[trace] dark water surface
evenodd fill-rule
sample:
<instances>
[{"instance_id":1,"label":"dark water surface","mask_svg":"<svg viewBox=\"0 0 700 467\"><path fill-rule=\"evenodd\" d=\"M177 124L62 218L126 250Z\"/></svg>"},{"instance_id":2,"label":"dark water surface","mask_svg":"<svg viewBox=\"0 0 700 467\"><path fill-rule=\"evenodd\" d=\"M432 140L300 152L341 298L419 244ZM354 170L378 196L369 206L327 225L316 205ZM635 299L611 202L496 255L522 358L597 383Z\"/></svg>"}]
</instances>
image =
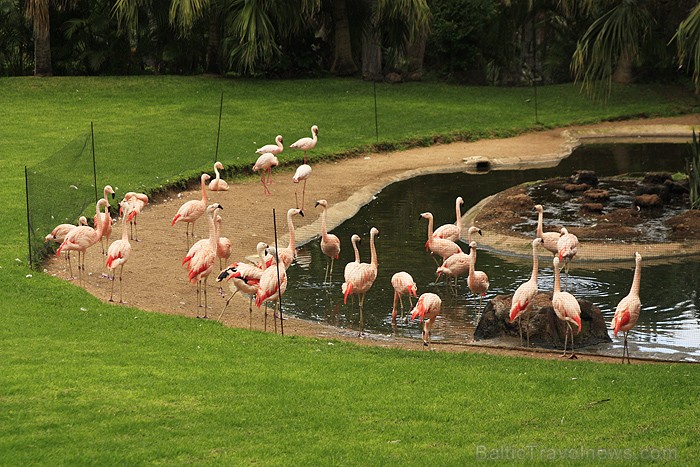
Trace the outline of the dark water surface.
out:
<instances>
[{"instance_id":1,"label":"dark water surface","mask_svg":"<svg viewBox=\"0 0 700 467\"><path fill-rule=\"evenodd\" d=\"M457 294L450 293L443 283L435 284L436 264L424 247L427 236L427 221L418 217L421 212L430 211L435 215L435 226L455 222L454 200L458 195L464 198L463 213L484 198L519 183L559 176L567 176L579 169L594 170L600 177L632 172L661 171L683 171L686 144L596 144L579 147L555 168L497 171L481 174L453 173L420 176L388 186L354 216L332 231L341 239L341 257L335 264L332 284L323 286L326 257L321 254L318 238L300 248L298 261L288 272L291 286L287 290L282 303L286 313L344 328L358 329L358 305L343 305L341 287L344 265L355 259L349 238L357 232L363 239L360 249L362 261L369 262L369 229L374 226L381 232L376 240L379 262L378 278L366 296L364 311L365 329L372 334L412 336L420 340L420 328L417 322L391 327L391 315L393 292L389 279L396 271L408 271L418 284L418 293L435 292L443 298L443 310L433 330L433 339L457 343L470 343L477 320L478 299L470 296L465 277L460 281ZM642 311L636 327L629 335L640 351L669 354L680 350L686 354L686 360L700 360L700 262L697 258L681 262L655 265L643 263L641 291ZM612 318L616 305L629 291L633 274L633 262L620 264L621 269L614 269L607 263L600 268L587 264L585 270L574 265L567 290L600 306L608 323ZM513 292L531 273L531 257L505 256L479 249L476 268L487 273L490 279L490 288L485 299ZM539 290L551 290L553 285L552 266L540 260ZM616 349L621 341L618 337L609 348Z\"/></svg>"}]
</instances>

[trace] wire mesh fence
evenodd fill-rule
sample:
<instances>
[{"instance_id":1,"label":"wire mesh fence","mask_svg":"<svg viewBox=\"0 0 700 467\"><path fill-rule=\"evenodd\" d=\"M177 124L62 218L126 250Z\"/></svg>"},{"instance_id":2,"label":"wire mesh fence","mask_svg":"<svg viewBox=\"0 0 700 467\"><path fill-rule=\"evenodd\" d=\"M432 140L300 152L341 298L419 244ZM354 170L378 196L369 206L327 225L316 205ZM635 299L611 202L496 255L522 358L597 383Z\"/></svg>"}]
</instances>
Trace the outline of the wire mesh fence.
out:
<instances>
[{"instance_id":1,"label":"wire mesh fence","mask_svg":"<svg viewBox=\"0 0 700 467\"><path fill-rule=\"evenodd\" d=\"M88 131L74 139L41 163L25 168L28 221L28 238L30 261L35 266L53 250L52 242L45 241L45 237L59 224L76 224L80 216L85 214L88 207L96 202L95 170L93 154L92 133Z\"/></svg>"}]
</instances>

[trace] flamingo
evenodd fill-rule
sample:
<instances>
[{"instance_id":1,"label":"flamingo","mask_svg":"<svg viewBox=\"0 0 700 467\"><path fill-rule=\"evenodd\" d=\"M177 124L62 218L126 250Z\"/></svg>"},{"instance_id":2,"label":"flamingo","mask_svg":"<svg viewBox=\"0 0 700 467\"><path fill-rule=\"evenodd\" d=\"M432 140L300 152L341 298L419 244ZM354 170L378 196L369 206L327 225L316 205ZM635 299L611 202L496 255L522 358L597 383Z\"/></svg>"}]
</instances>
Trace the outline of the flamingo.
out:
<instances>
[{"instance_id":1,"label":"flamingo","mask_svg":"<svg viewBox=\"0 0 700 467\"><path fill-rule=\"evenodd\" d=\"M303 212L305 193L305 189L307 181L311 174L312 170L310 166L305 163L297 168L292 180L297 185L300 181L304 182L302 194L302 205L301 209ZM295 189L295 193L296 207L299 208L298 201L298 197L297 193L298 189L298 185Z\"/></svg>"},{"instance_id":2,"label":"flamingo","mask_svg":"<svg viewBox=\"0 0 700 467\"><path fill-rule=\"evenodd\" d=\"M287 212L287 221L289 232L289 242L288 247L277 250L277 253L285 269L289 268L296 257L295 230L293 223L293 216L298 214L304 217L303 211L291 207Z\"/></svg>"},{"instance_id":3,"label":"flamingo","mask_svg":"<svg viewBox=\"0 0 700 467\"><path fill-rule=\"evenodd\" d=\"M460 239L462 227L461 216L461 209L460 207L464 202L462 197L457 197L455 202L456 206L456 220L455 224L446 224L439 227L433 232L433 237L438 238L447 239L456 242Z\"/></svg>"},{"instance_id":4,"label":"flamingo","mask_svg":"<svg viewBox=\"0 0 700 467\"><path fill-rule=\"evenodd\" d=\"M574 352L574 335L571 323L577 324L577 334L581 332L580 306L575 297L571 293L560 291L560 281L559 258L555 256L553 262L555 279L552 300L552 304L557 317L566 323L567 327L565 338L564 352L562 357L566 357L567 342L569 333L571 334L572 344L570 359L575 359L577 358Z\"/></svg>"},{"instance_id":5,"label":"flamingo","mask_svg":"<svg viewBox=\"0 0 700 467\"><path fill-rule=\"evenodd\" d=\"M349 278L353 277L354 273L354 269L361 263L359 252L357 245L359 243L361 243L361 238L358 234L353 234L351 238L351 242L355 255L355 260L345 265L344 272L344 283L348 283ZM343 287L343 293L345 290Z\"/></svg>"},{"instance_id":6,"label":"flamingo","mask_svg":"<svg viewBox=\"0 0 700 467\"><path fill-rule=\"evenodd\" d=\"M312 138L306 137L298 140L289 146L290 148L302 150L304 151L304 164L307 164L306 152L315 148L317 142L318 132L318 128L315 124L311 128Z\"/></svg>"},{"instance_id":7,"label":"flamingo","mask_svg":"<svg viewBox=\"0 0 700 467\"><path fill-rule=\"evenodd\" d=\"M88 226L80 226L73 229L67 234L64 240L58 249L56 255L60 256L61 252L74 250L78 251L78 262L79 280L82 280L82 272L85 268L85 255L88 248L99 242L102 236L104 224L99 221L94 229ZM102 207L108 210L109 202L103 198L96 203L96 214L100 213Z\"/></svg>"},{"instance_id":8,"label":"flamingo","mask_svg":"<svg viewBox=\"0 0 700 467\"><path fill-rule=\"evenodd\" d=\"M420 215L419 219L424 218L428 219L428 239L426 243L426 250L430 250L432 253L442 257L443 261L453 254L462 253L461 248L453 241L441 238L436 238L433 234L433 215L429 212L425 212Z\"/></svg>"},{"instance_id":9,"label":"flamingo","mask_svg":"<svg viewBox=\"0 0 700 467\"><path fill-rule=\"evenodd\" d=\"M127 217L130 213L130 207L127 202L123 200L120 204L120 208L126 208L126 212L122 216L122 235L121 239L115 241L110 245L107 254L106 267L113 272L111 278L112 282L109 301L113 302L113 293L115 278L115 272L116 268L120 268L120 298L119 303L123 303L122 282L122 277L124 264L128 261L131 251L131 245L129 241L129 233L127 227Z\"/></svg>"},{"instance_id":10,"label":"flamingo","mask_svg":"<svg viewBox=\"0 0 700 467\"><path fill-rule=\"evenodd\" d=\"M641 270L641 266L642 256L637 252L635 252L635 270L633 280L629 294L620 301L616 308L615 314L612 321L612 326L615 338L620 330L624 333L624 341L622 363L624 363L625 354L627 354L628 363L630 363L629 353L627 339L628 333L635 325L638 319L641 308L641 303L639 295L640 290Z\"/></svg>"},{"instance_id":11,"label":"flamingo","mask_svg":"<svg viewBox=\"0 0 700 467\"><path fill-rule=\"evenodd\" d=\"M350 272L341 288L344 295L344 303L346 303L349 295L357 295L359 298L360 316L359 321L359 335L362 336L363 324L363 306L366 293L371 287L377 276L378 264L377 256L374 239L379 232L377 228L372 227L370 231L370 239L371 263L359 263L348 271L346 266L346 274Z\"/></svg>"},{"instance_id":12,"label":"flamingo","mask_svg":"<svg viewBox=\"0 0 700 467\"><path fill-rule=\"evenodd\" d=\"M532 315L527 310L533 298L537 295L538 291L537 274L538 276L538 263L537 246L542 244L542 239L538 237L532 241L532 245L533 267L530 279L518 287L515 292L512 299L512 303L509 316L511 324L517 317L519 321L520 338L522 346L522 326L521 319L524 314L527 318L526 324L527 342L527 346L530 347L529 332L529 321Z\"/></svg>"},{"instance_id":13,"label":"flamingo","mask_svg":"<svg viewBox=\"0 0 700 467\"><path fill-rule=\"evenodd\" d=\"M100 238L100 242L103 256L106 253L104 240L106 240L106 245L109 245L109 241L112 233L112 221L108 208L105 213L100 213L96 214L93 219L93 225L97 226L98 222L103 224L103 228L102 237ZM103 192L103 197L109 205L109 200L108 195L112 195L113 200L115 197L115 193L113 189L110 185L105 185Z\"/></svg>"},{"instance_id":14,"label":"flamingo","mask_svg":"<svg viewBox=\"0 0 700 467\"><path fill-rule=\"evenodd\" d=\"M420 297L411 313L412 320L416 320L416 317L420 317L420 322L425 321L422 333L423 344L426 348L430 345L431 335L431 330L434 323L441 310L441 300L439 296L433 293L423 293Z\"/></svg>"},{"instance_id":15,"label":"flamingo","mask_svg":"<svg viewBox=\"0 0 700 467\"><path fill-rule=\"evenodd\" d=\"M77 226L73 224L60 224L53 229L51 233L45 236L44 242L54 241L60 245L65 239L65 238L69 232L79 226L87 226L88 222L85 216L80 216ZM73 277L71 264L70 259L70 251L68 251L66 255L66 261L67 261L71 277Z\"/></svg>"},{"instance_id":16,"label":"flamingo","mask_svg":"<svg viewBox=\"0 0 700 467\"><path fill-rule=\"evenodd\" d=\"M240 291L250 297L249 308L249 328L252 329L252 302L265 267L265 263L264 258L268 245L263 242L258 242L256 249L261 260L262 268L248 263L240 262L233 263L219 274L217 278L217 283L225 280L232 281L230 288L233 292L231 296L226 300L226 304L216 322L220 320L234 295Z\"/></svg>"},{"instance_id":17,"label":"flamingo","mask_svg":"<svg viewBox=\"0 0 700 467\"><path fill-rule=\"evenodd\" d=\"M216 161L214 166L215 176L214 180L211 180L209 184L209 189L212 191L228 191L229 187L228 183L224 180L220 178L219 170L224 170L224 167L222 163L218 161Z\"/></svg>"},{"instance_id":18,"label":"flamingo","mask_svg":"<svg viewBox=\"0 0 700 467\"><path fill-rule=\"evenodd\" d=\"M564 267L567 278L567 285L568 283L568 278L569 264L576 254L579 243L578 238L574 234L567 232L569 231L563 226L560 231L561 235L557 243L559 261L564 260Z\"/></svg>"},{"instance_id":19,"label":"flamingo","mask_svg":"<svg viewBox=\"0 0 700 467\"><path fill-rule=\"evenodd\" d=\"M557 255L559 251L557 244L561 235L561 232L543 232L543 206L538 204L534 208L538 213L538 222L536 232L536 236L542 239L544 248L549 251L554 255Z\"/></svg>"},{"instance_id":20,"label":"flamingo","mask_svg":"<svg viewBox=\"0 0 700 467\"><path fill-rule=\"evenodd\" d=\"M392 322L396 322L397 313L396 306L398 301L400 302L401 310L401 321L404 321L403 305L401 295L408 295L410 306L413 307L411 300L411 295L417 298L417 287L415 281L409 273L402 271L394 274L391 279L391 283L394 290L394 295L392 313Z\"/></svg>"},{"instance_id":21,"label":"flamingo","mask_svg":"<svg viewBox=\"0 0 700 467\"><path fill-rule=\"evenodd\" d=\"M333 262L339 258L340 250L340 240L336 235L328 233L326 223L328 204L326 200L322 199L315 202L315 207L322 206L323 209L321 215L321 240L320 244L322 253L329 258L326 268L324 279L324 283L328 280L329 284L332 280Z\"/></svg>"},{"instance_id":22,"label":"flamingo","mask_svg":"<svg viewBox=\"0 0 700 467\"><path fill-rule=\"evenodd\" d=\"M253 172L257 172L258 170L262 170L262 175L260 176L260 180L263 185L264 193L267 195L271 195L270 189L266 186L272 182L272 168L278 166L280 162L275 155L270 152L265 152L262 156L258 157L258 159L253 166ZM265 183L265 172L268 172L267 179L267 183Z\"/></svg>"},{"instance_id":23,"label":"flamingo","mask_svg":"<svg viewBox=\"0 0 700 467\"><path fill-rule=\"evenodd\" d=\"M189 239L189 225L192 224L192 237L194 240L194 223L204 214L207 209L208 200L206 190L206 183L210 180L211 176L205 173L201 175L201 184L202 200L192 200L188 201L181 206L172 220L171 225L173 226L178 222L186 222L186 229L187 247L189 248L190 244Z\"/></svg>"},{"instance_id":24,"label":"flamingo","mask_svg":"<svg viewBox=\"0 0 700 467\"><path fill-rule=\"evenodd\" d=\"M284 148L283 143L283 139L282 135L277 135L275 139L275 144L269 144L262 147L256 150L256 154L261 154L270 153L276 156L281 153L282 153ZM268 172L267 186L272 183L271 176L271 168Z\"/></svg>"},{"instance_id":25,"label":"flamingo","mask_svg":"<svg viewBox=\"0 0 700 467\"><path fill-rule=\"evenodd\" d=\"M217 249L216 254L217 258L219 258L220 270L223 270L222 263L223 260L228 260L232 253L232 242L226 237L221 237L222 221L221 216L217 215L215 218L215 222L218 233Z\"/></svg>"},{"instance_id":26,"label":"flamingo","mask_svg":"<svg viewBox=\"0 0 700 467\"><path fill-rule=\"evenodd\" d=\"M137 238L137 227L136 216L141 213L142 209L148 204L149 200L147 194L132 192L127 192L124 197L124 200L128 203L130 211L127 219L130 223L131 229L131 239L137 242L141 241ZM122 210L123 210L120 203L120 216Z\"/></svg>"},{"instance_id":27,"label":"flamingo","mask_svg":"<svg viewBox=\"0 0 700 467\"><path fill-rule=\"evenodd\" d=\"M468 274L471 266L471 254L462 253L453 254L443 261L442 265L438 266L436 270L436 282L443 273L446 276L455 278L455 287L457 287L457 281L459 276Z\"/></svg>"},{"instance_id":28,"label":"flamingo","mask_svg":"<svg viewBox=\"0 0 700 467\"><path fill-rule=\"evenodd\" d=\"M282 263L273 262L273 264L266 268L261 276L255 296L256 307L260 308L263 303L275 301L275 311L273 315L275 322L275 334L277 324L276 317L279 311L280 298L286 290L288 282L285 265ZM274 258L279 256L275 251L275 247L269 247L268 252ZM265 314L265 330L267 323L267 311Z\"/></svg>"},{"instance_id":29,"label":"flamingo","mask_svg":"<svg viewBox=\"0 0 700 467\"><path fill-rule=\"evenodd\" d=\"M197 285L197 301L198 307L201 307L201 290L203 287L204 297L204 318L208 318L207 311L207 283L208 277L212 272L216 256L218 237L218 232L215 225L214 218L223 207L217 203L207 206L207 215L209 226L209 240L198 249L191 258L188 259L189 267L188 279L190 283ZM199 317L199 312L196 316Z\"/></svg>"},{"instance_id":30,"label":"flamingo","mask_svg":"<svg viewBox=\"0 0 700 467\"><path fill-rule=\"evenodd\" d=\"M471 262L468 277L468 287L473 294L479 295L479 307L481 310L482 300L489 288L489 280L487 274L482 271L475 270L476 262L476 253L477 243L473 240L470 244L471 252L470 250Z\"/></svg>"}]
</instances>

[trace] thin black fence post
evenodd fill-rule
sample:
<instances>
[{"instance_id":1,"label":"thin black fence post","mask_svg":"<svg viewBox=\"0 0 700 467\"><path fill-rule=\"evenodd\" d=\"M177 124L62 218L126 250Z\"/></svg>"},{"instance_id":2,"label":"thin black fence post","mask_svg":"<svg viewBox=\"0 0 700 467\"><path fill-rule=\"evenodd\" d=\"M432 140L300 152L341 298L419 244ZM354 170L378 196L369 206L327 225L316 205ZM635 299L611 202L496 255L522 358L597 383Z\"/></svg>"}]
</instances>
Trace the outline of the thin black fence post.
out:
<instances>
[{"instance_id":1,"label":"thin black fence post","mask_svg":"<svg viewBox=\"0 0 700 467\"><path fill-rule=\"evenodd\" d=\"M280 315L280 319L281 335L284 335L282 304L281 283L279 267L279 262L278 249L277 238L276 215L276 211L273 207L273 224L275 247L275 256L277 277L278 287L278 306ZM273 319L277 319L274 316L274 309L273 312Z\"/></svg>"},{"instance_id":2,"label":"thin black fence post","mask_svg":"<svg viewBox=\"0 0 700 467\"><path fill-rule=\"evenodd\" d=\"M96 204L98 200L98 192L96 174L96 160L95 155L94 132L94 128L92 120L91 122L91 136L92 150L93 172L94 183L95 199Z\"/></svg>"},{"instance_id":3,"label":"thin black fence post","mask_svg":"<svg viewBox=\"0 0 700 467\"><path fill-rule=\"evenodd\" d=\"M218 161L219 139L220 141L220 132L222 116L223 100L223 91L221 92L220 101L220 110L218 124L217 137L216 144L216 148L214 162Z\"/></svg>"},{"instance_id":4,"label":"thin black fence post","mask_svg":"<svg viewBox=\"0 0 700 467\"><path fill-rule=\"evenodd\" d=\"M373 82L374 104L375 121L375 125L376 141L378 144L378 116L377 101L376 86L376 82L374 79Z\"/></svg>"},{"instance_id":5,"label":"thin black fence post","mask_svg":"<svg viewBox=\"0 0 700 467\"><path fill-rule=\"evenodd\" d=\"M532 79L534 91L535 111L535 123L539 125L538 112L538 106L537 83L537 49L536 26L535 17L533 13L532 22L532 30L533 38L532 42L533 46L533 68Z\"/></svg>"},{"instance_id":6,"label":"thin black fence post","mask_svg":"<svg viewBox=\"0 0 700 467\"><path fill-rule=\"evenodd\" d=\"M30 268L33 268L33 263L31 247L31 232L30 213L30 209L28 189L28 176L27 165L24 166L25 180L26 206L27 218L27 229L28 237L27 235L28 244L29 260Z\"/></svg>"}]
</instances>

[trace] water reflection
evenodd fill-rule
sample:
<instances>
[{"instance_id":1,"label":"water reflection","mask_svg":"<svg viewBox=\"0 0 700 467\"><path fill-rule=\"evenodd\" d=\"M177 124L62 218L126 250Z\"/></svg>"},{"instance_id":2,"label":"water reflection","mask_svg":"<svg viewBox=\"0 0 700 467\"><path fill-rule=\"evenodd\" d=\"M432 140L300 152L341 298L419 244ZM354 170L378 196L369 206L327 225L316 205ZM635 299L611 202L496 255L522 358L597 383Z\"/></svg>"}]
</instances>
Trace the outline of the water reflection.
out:
<instances>
[{"instance_id":1,"label":"water reflection","mask_svg":"<svg viewBox=\"0 0 700 467\"><path fill-rule=\"evenodd\" d=\"M418 294L430 291L443 297L443 311L433 329L433 340L462 343L470 341L478 318L478 298L470 296L465 277L461 278L455 292L442 279L436 284L435 262L425 250L427 222L418 220L420 212L430 211L434 214L436 227L454 221L454 200L458 195L465 199L464 212L485 197L519 183L566 175L580 169L594 170L600 177L629 172L683 171L685 145L659 144L636 144L623 146L593 145L581 147L554 168L517 171L496 171L485 174L452 173L421 176L389 186L354 216L332 231L342 242L340 259L336 261L331 284L323 284L326 262L317 239L300 248L298 261L288 272L290 280L284 303L287 312L310 320L321 321L339 327L357 329L359 318L358 304L343 304L341 289L344 265L355 259L349 239L355 232L363 238L360 248L361 260L369 263L369 229L376 225L380 233L376 240L379 260L378 278L366 297L364 311L365 329L373 333L421 338L417 323L399 323L392 328L391 317L393 290L390 283L391 276L398 271L409 271L418 285ZM694 259L673 264L643 265L641 294L643 309L637 325L629 337L646 348L670 350L675 346L700 348L699 286L700 262ZM590 300L600 307L609 323L620 299L628 293L633 277L633 263L625 264L623 269L611 270L609 263L602 269L577 270L574 262L567 288L575 295ZM489 275L491 285L485 300L500 294L510 294L531 275L531 257L500 256L480 249L477 267ZM541 290L551 290L553 285L552 268L540 261L539 285Z\"/></svg>"}]
</instances>

